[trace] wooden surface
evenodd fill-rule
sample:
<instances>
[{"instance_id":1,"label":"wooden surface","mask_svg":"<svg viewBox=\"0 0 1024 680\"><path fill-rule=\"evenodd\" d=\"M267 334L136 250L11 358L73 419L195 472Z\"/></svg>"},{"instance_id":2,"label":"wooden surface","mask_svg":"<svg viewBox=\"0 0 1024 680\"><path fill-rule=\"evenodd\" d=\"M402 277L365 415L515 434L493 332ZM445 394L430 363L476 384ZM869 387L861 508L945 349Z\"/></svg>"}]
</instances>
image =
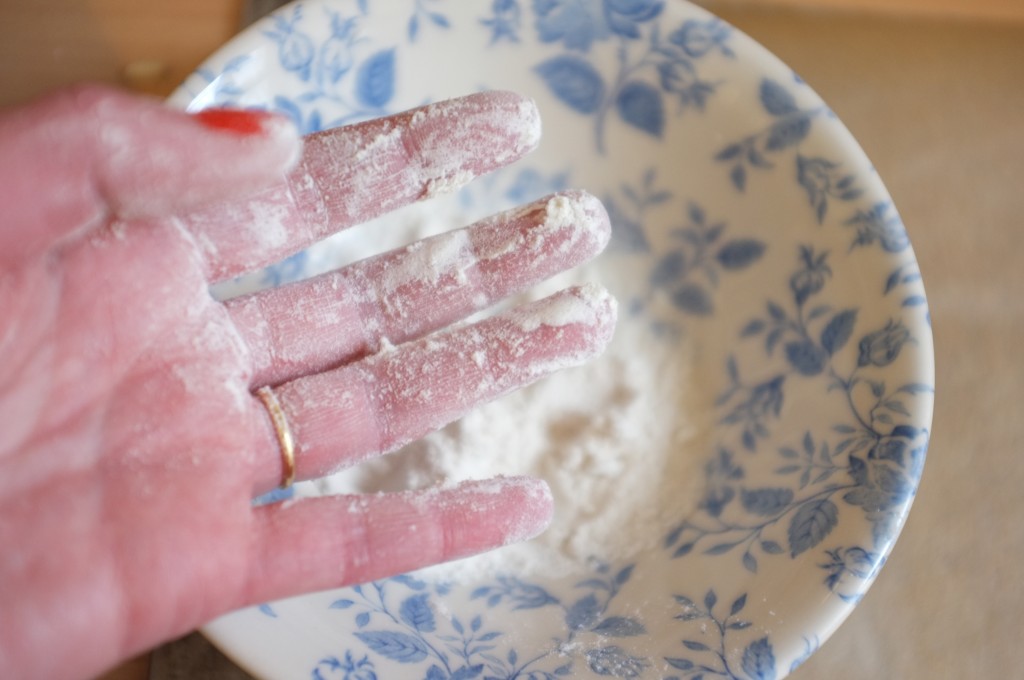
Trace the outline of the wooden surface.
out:
<instances>
[{"instance_id":1,"label":"wooden surface","mask_svg":"<svg viewBox=\"0 0 1024 680\"><path fill-rule=\"evenodd\" d=\"M16 103L56 87L85 80L119 83L151 94L166 95L216 49L237 32L243 9L243 0L6 0L0 3L0 106Z\"/></svg>"},{"instance_id":2,"label":"wooden surface","mask_svg":"<svg viewBox=\"0 0 1024 680\"><path fill-rule=\"evenodd\" d=\"M753 10L785 8L796 8L808 10L834 10L861 13L866 12L887 15L960 20L1009 21L1024 22L1024 0L690 0L708 7L720 14L741 10Z\"/></svg>"}]
</instances>

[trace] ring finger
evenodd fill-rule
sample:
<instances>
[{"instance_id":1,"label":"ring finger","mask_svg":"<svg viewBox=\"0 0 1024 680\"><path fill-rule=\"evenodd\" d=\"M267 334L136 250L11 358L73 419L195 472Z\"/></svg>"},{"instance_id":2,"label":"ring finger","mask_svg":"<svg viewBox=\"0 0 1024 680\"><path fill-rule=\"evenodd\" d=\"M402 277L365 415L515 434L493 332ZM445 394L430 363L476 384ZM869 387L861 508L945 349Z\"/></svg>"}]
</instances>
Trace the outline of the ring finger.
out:
<instances>
[{"instance_id":1,"label":"ring finger","mask_svg":"<svg viewBox=\"0 0 1024 680\"><path fill-rule=\"evenodd\" d=\"M588 285L563 291L542 300L526 304L471 325L455 327L380 352L339 368L292 380L274 389L294 444L296 479L320 477L378 454L389 452L461 417L474 406L490 401L562 368L579 364L600 353L613 335L616 313L615 300L599 286ZM255 493L261 493L279 484L285 472L281 455L280 426L276 428L262 402L255 396L250 403L259 426Z\"/></svg>"}]
</instances>

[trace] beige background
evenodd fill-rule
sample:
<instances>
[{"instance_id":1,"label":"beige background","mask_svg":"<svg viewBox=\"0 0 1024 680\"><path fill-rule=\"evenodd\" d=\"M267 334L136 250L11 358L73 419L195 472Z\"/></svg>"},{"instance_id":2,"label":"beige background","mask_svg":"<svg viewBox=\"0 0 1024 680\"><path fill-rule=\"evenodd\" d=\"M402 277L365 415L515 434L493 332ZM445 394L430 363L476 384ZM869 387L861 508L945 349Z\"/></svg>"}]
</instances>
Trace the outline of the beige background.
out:
<instances>
[{"instance_id":1,"label":"beige background","mask_svg":"<svg viewBox=\"0 0 1024 680\"><path fill-rule=\"evenodd\" d=\"M1024 17L1024 0L978 2L900 0L905 16L765 7L768 3L708 3L711 8L770 48L811 83L854 132L888 184L913 239L929 293L937 348L937 399L933 441L919 496L905 531L873 590L835 636L793 678L1009 678L1024 675L1024 645L1019 641L1024 620L1024 420L1020 413L1024 394L1024 23L964 20L971 8L993 17L991 7ZM0 8L0 103L16 102L46 82L66 82L72 75L55 57L45 64L11 63L10 8ZM245 677L197 637L160 649L154 659L154 680ZM188 55L159 56L176 64L167 72L190 68L230 30L224 22L241 11L233 2L177 2L207 15L190 14L189 27L208 23L208 33L190 43ZM123 61L110 56L108 38L98 34L66 38L78 50L97 49L106 70L92 77L123 78ZM111 678L145 678L149 661L146 657L117 671ZM22 14L21 20L40 27L47 20ZM859 0L820 0L826 4L850 4ZM171 13L176 3L154 3ZM127 54L126 59L146 58L144 52ZM141 86L159 91L159 82Z\"/></svg>"}]
</instances>

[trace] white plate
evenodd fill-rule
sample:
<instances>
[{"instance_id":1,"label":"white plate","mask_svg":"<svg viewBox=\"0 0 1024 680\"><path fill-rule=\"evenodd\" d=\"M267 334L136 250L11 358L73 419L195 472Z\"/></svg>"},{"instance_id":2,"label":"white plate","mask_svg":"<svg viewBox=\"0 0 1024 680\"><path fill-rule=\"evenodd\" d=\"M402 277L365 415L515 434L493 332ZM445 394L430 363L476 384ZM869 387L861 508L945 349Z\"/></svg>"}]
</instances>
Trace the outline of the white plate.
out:
<instances>
[{"instance_id":1,"label":"white plate","mask_svg":"<svg viewBox=\"0 0 1024 680\"><path fill-rule=\"evenodd\" d=\"M637 555L592 561L567 578L497 576L478 582L441 585L413 576L275 603L227 615L204 629L212 640L253 674L266 678L415 679L614 677L699 678L782 678L815 650L850 612L885 562L909 509L925 458L932 410L933 359L930 323L917 265L897 211L870 163L844 126L801 79L752 40L698 8L675 0L495 0L486 4L433 0L319 0L290 5L233 40L185 83L173 100L191 108L228 104L269 108L292 116L303 130L311 131L482 89L511 89L537 99L547 133L539 150L516 167L472 184L458 200L467 218L567 186L585 188L606 201L616 230L610 250L590 273L608 282L622 304L620 338L642 334L694 362L686 388L701 439L679 455L698 455L701 476L689 511L638 531L657 532L653 546ZM302 276L384 244L356 230L343 245L311 250L248 280L249 287ZM684 491L691 483L666 477Z\"/></svg>"}]
</instances>

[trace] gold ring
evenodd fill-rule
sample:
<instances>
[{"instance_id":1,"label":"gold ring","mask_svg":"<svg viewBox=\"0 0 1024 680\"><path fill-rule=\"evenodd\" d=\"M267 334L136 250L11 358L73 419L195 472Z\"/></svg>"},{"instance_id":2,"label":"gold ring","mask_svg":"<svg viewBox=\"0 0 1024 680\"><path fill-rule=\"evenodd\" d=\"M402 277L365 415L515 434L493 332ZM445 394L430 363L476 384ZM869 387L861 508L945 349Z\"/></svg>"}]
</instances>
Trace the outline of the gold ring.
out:
<instances>
[{"instance_id":1,"label":"gold ring","mask_svg":"<svg viewBox=\"0 0 1024 680\"><path fill-rule=\"evenodd\" d=\"M279 488L286 489L294 483L296 470L294 439L286 416L276 395L268 385L258 389L255 394L264 405L269 415L278 440L282 461L282 480Z\"/></svg>"}]
</instances>

